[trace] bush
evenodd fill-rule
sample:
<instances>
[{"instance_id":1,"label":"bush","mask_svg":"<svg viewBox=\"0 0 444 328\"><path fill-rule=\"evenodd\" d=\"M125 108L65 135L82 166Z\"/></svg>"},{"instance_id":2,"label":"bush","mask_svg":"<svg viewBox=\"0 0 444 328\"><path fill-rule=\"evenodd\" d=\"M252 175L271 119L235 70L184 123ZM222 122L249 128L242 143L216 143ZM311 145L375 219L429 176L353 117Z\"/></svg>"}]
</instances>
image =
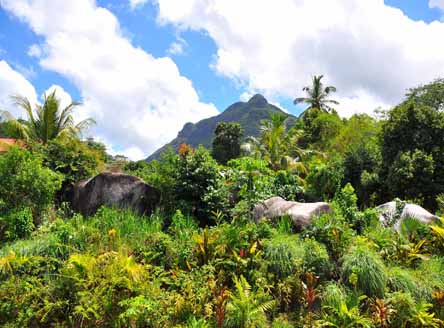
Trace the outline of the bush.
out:
<instances>
[{"instance_id":1,"label":"bush","mask_svg":"<svg viewBox=\"0 0 444 328\"><path fill-rule=\"evenodd\" d=\"M303 232L305 237L311 237L321 243L325 244L330 254L335 261L338 260L350 243L353 235L353 231L343 217L327 214L316 218L312 221L311 225L307 226Z\"/></svg>"},{"instance_id":2,"label":"bush","mask_svg":"<svg viewBox=\"0 0 444 328\"><path fill-rule=\"evenodd\" d=\"M29 208L32 212L35 220L39 218L44 210L48 208L53 201L55 192L60 189L62 179L60 175L42 166L42 159L26 150L22 150L14 147L5 154L0 157L0 214L4 214L17 209Z\"/></svg>"},{"instance_id":3,"label":"bush","mask_svg":"<svg viewBox=\"0 0 444 328\"><path fill-rule=\"evenodd\" d=\"M416 277L414 272L398 267L394 267L387 270L387 284L390 291L395 292L399 291L402 292L409 293L414 297L417 302L422 301L431 300L432 294L433 289L428 286L427 282L423 282Z\"/></svg>"},{"instance_id":4,"label":"bush","mask_svg":"<svg viewBox=\"0 0 444 328\"><path fill-rule=\"evenodd\" d=\"M4 225L4 238L0 238L3 239L12 240L30 237L31 232L35 229L32 212L30 208L26 208L24 209L16 209L11 211L6 215L5 219L0 219L0 224L3 223Z\"/></svg>"},{"instance_id":5,"label":"bush","mask_svg":"<svg viewBox=\"0 0 444 328\"><path fill-rule=\"evenodd\" d=\"M338 156L333 156L326 164L319 161L315 161L311 163L309 173L306 179L309 185L307 193L312 197L309 198L327 200L332 198L340 187L342 179L343 179L344 171L342 159Z\"/></svg>"},{"instance_id":6,"label":"bush","mask_svg":"<svg viewBox=\"0 0 444 328\"><path fill-rule=\"evenodd\" d=\"M177 205L175 198L176 169L178 160L178 155L174 153L173 149L170 147L166 152L162 153L159 160L155 160L149 163L143 162L145 164L129 164L125 166L125 172L129 174L137 176L144 180L147 183L160 190L161 195L160 208L168 214L173 213L177 209Z\"/></svg>"},{"instance_id":7,"label":"bush","mask_svg":"<svg viewBox=\"0 0 444 328\"><path fill-rule=\"evenodd\" d=\"M177 170L175 173L175 190L177 199L182 202L185 211L194 214L203 223L208 223L208 219L212 211L216 211L219 207L217 203L217 199L222 202L227 200L227 196L212 198L211 203L206 200L205 196L211 188L217 188L218 181L221 177L218 170L217 162L213 159L208 151L204 148L200 147L195 150L185 145L180 150L179 157L177 163Z\"/></svg>"},{"instance_id":8,"label":"bush","mask_svg":"<svg viewBox=\"0 0 444 328\"><path fill-rule=\"evenodd\" d=\"M43 154L44 165L48 167L55 172L62 174L64 178L61 192L59 196L60 200L68 200L74 184L82 180L87 179L99 173L104 166L104 160L102 151L89 148L86 142L75 139L60 140L56 139L45 145L34 146L34 152Z\"/></svg>"},{"instance_id":9,"label":"bush","mask_svg":"<svg viewBox=\"0 0 444 328\"><path fill-rule=\"evenodd\" d=\"M279 196L287 200L295 201L303 196L304 190L304 186L301 182L301 179L296 175L284 170L279 170L276 174L274 181L274 195Z\"/></svg>"},{"instance_id":10,"label":"bush","mask_svg":"<svg viewBox=\"0 0 444 328\"><path fill-rule=\"evenodd\" d=\"M321 299L322 297L322 306L325 307L339 308L342 304L346 302L347 296L344 290L337 283L333 282L331 282L326 285L323 289Z\"/></svg>"},{"instance_id":11,"label":"bush","mask_svg":"<svg viewBox=\"0 0 444 328\"><path fill-rule=\"evenodd\" d=\"M294 236L283 237L279 236L266 242L264 249L264 257L269 262L269 270L281 278L284 278L295 272L302 260L304 251L299 242Z\"/></svg>"},{"instance_id":12,"label":"bush","mask_svg":"<svg viewBox=\"0 0 444 328\"><path fill-rule=\"evenodd\" d=\"M402 292L396 292L388 295L387 301L392 304L394 311L395 309L395 314L392 319L390 323L391 327L396 328L402 328L406 327L406 323L410 321L412 317L415 312L415 301L410 293Z\"/></svg>"},{"instance_id":13,"label":"bush","mask_svg":"<svg viewBox=\"0 0 444 328\"><path fill-rule=\"evenodd\" d=\"M342 269L342 279L347 285L360 291L370 297L383 297L387 279L384 264L378 255L371 249L365 245L363 241L358 241L355 245L354 244L343 258Z\"/></svg>"},{"instance_id":14,"label":"bush","mask_svg":"<svg viewBox=\"0 0 444 328\"><path fill-rule=\"evenodd\" d=\"M304 252L303 259L303 265L304 271L308 271L320 276L321 279L331 276L331 272L333 268L327 251L325 245L319 243L313 239L305 239L302 244Z\"/></svg>"}]
</instances>

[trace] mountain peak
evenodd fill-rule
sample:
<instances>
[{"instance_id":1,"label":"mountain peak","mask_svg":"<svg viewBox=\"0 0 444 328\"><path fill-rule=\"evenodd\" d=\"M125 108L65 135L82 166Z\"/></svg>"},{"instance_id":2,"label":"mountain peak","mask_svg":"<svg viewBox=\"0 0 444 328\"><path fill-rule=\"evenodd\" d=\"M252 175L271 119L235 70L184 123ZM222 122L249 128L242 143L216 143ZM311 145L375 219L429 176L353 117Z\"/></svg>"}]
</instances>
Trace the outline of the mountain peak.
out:
<instances>
[{"instance_id":1,"label":"mountain peak","mask_svg":"<svg viewBox=\"0 0 444 328\"><path fill-rule=\"evenodd\" d=\"M263 120L270 119L270 114L274 113L278 113L287 117L287 126L292 126L297 119L290 114L284 113L282 110L268 102L263 95L256 94L247 102L239 101L231 105L224 111L218 115L200 121L195 123L189 123L185 124L182 130L178 134L178 136L169 143L156 151L147 158L147 161L158 159L163 152L167 151L168 147L170 146L177 151L183 142L193 147L197 147L199 145L203 145L204 147L211 148L215 130L219 122L237 122L242 126L245 138L250 136L257 137L260 135L261 131L260 127Z\"/></svg>"},{"instance_id":2,"label":"mountain peak","mask_svg":"<svg viewBox=\"0 0 444 328\"><path fill-rule=\"evenodd\" d=\"M248 102L248 104L249 104L256 107L266 107L268 104L268 102L264 96L260 94L255 94L253 97L252 96Z\"/></svg>"}]
</instances>

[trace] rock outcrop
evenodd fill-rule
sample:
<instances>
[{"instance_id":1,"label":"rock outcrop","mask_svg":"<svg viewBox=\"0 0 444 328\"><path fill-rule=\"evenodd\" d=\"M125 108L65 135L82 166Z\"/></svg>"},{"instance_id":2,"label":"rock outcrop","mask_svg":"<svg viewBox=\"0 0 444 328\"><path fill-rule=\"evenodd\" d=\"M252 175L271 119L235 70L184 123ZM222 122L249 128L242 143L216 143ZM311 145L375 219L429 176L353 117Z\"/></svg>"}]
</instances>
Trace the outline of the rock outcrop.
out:
<instances>
[{"instance_id":1,"label":"rock outcrop","mask_svg":"<svg viewBox=\"0 0 444 328\"><path fill-rule=\"evenodd\" d=\"M79 182L74 186L72 204L74 210L86 216L92 215L103 205L122 208L129 208L139 214L150 214L158 203L160 199L160 193L157 189L150 186L140 179L136 177L124 174L116 173L102 173L90 179Z\"/></svg>"},{"instance_id":2,"label":"rock outcrop","mask_svg":"<svg viewBox=\"0 0 444 328\"><path fill-rule=\"evenodd\" d=\"M378 206L377 209L379 213L379 219L382 224L387 227L393 227L397 231L399 231L401 223L404 219L408 218L412 218L417 220L423 223L429 224L438 219L438 217L429 212L425 209L418 205L409 203L398 203L398 210L396 209L397 205L396 201L392 201ZM395 213L399 211L398 215Z\"/></svg>"},{"instance_id":3,"label":"rock outcrop","mask_svg":"<svg viewBox=\"0 0 444 328\"><path fill-rule=\"evenodd\" d=\"M297 228L301 228L311 223L313 218L324 213L331 213L332 210L329 204L323 202L311 203L303 203L291 201L287 201L280 197L272 197L256 205L253 210L253 217L256 222L264 218L270 219L287 215L291 217L294 224Z\"/></svg>"}]
</instances>

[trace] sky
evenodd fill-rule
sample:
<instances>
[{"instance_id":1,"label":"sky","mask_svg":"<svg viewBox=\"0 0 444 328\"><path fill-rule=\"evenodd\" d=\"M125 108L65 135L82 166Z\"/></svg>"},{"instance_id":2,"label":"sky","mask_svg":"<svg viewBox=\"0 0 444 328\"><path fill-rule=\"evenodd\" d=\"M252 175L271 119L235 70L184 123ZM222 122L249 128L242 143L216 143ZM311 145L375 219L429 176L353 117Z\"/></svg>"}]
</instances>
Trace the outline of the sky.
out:
<instances>
[{"instance_id":1,"label":"sky","mask_svg":"<svg viewBox=\"0 0 444 328\"><path fill-rule=\"evenodd\" d=\"M124 155L133 160L142 159L175 137L184 124L215 115L237 100L245 101L256 93L263 93L269 101L296 115L304 109L303 105L293 106L292 99L302 95L302 86L309 85L313 75L323 74L325 84L337 86L338 113L345 118L357 113L372 113L377 108L389 108L402 100L407 89L444 76L444 0L100 0L0 0L0 109L7 110L18 117L24 115L11 101L11 95L20 94L26 96L33 104L42 102L43 94L55 90L63 107L75 100L83 104L74 112L76 121L92 116L97 123L87 134L106 144L110 153Z\"/></svg>"}]
</instances>

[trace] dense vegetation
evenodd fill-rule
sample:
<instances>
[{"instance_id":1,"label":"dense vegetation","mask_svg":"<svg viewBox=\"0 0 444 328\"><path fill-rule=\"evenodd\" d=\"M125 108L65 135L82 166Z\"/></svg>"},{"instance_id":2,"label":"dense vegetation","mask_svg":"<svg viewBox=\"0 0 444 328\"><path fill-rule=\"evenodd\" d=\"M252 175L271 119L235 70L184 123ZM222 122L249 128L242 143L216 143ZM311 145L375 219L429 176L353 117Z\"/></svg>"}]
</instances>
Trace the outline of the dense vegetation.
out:
<instances>
[{"instance_id":1,"label":"dense vegetation","mask_svg":"<svg viewBox=\"0 0 444 328\"><path fill-rule=\"evenodd\" d=\"M117 163L106 153L103 145L91 139L82 142L77 133L54 133L45 141L28 132L25 148L13 148L0 156L0 324L6 327L249 327L443 327L444 316L444 219L428 226L410 218L403 222L399 232L381 225L374 206L398 197L421 205L438 214L444 213L444 119L442 109L444 98L444 81L438 80L411 90L401 104L376 118L361 113L344 120L327 104L336 104L328 97L335 88L322 86L321 77L315 77L305 96L297 99L310 105L293 126L287 128L285 117L274 114L261 123L261 134L241 144L242 130L237 124L219 124L213 150L182 144L177 153L172 149L153 162L118 162L126 172L140 177L160 190L162 198L157 211L148 217L139 217L128 210L101 208L93 217L84 217L71 211L67 202L73 184ZM257 202L276 195L296 201L329 201L334 212L317 218L301 230L295 230L289 217L257 222L251 221L251 209ZM0 131L5 136L18 136L18 122L0 122ZM60 108L41 106L50 109L54 117L60 117Z\"/></svg>"}]
</instances>

